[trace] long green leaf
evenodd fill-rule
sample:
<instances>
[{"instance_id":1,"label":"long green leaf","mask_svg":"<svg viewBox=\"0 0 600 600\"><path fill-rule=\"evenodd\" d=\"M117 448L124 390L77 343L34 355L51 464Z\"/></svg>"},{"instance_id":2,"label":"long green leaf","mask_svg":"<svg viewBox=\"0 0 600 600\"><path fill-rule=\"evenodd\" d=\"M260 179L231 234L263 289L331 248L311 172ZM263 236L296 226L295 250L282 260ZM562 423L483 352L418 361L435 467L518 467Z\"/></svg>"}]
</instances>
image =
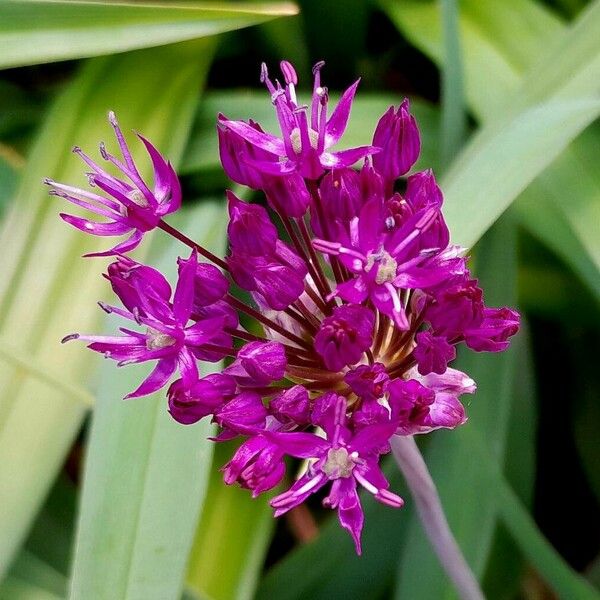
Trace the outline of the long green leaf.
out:
<instances>
[{"instance_id":1,"label":"long green leaf","mask_svg":"<svg viewBox=\"0 0 600 600\"><path fill-rule=\"evenodd\" d=\"M485 10L492 14L491 2L486 1L469 10L467 19L461 22L466 37L464 54L468 97L480 113L493 116L493 122L475 138L449 174L446 183L448 217L453 230L460 233L460 241L468 245L474 242L516 196L566 145L597 114L600 73L600 44L597 33L600 20L600 5L596 2L582 15L577 23L552 43L546 38L523 45L527 50L544 44L551 47L539 64L531 60L533 70L526 80L519 82L520 71L514 65L525 61L522 54L498 51L508 42L509 32L495 45L485 38L487 32L472 14ZM440 59L442 49L439 28L436 36L436 7L434 2L413 2L393 3L382 0L382 4L395 21L415 42L435 59ZM522 0L515 0L508 5L522 7L528 23L538 22L530 31L556 31L560 23ZM528 29L522 26L515 29L514 39L526 39ZM564 123L554 123L551 113L556 108L566 119ZM515 9L511 19L505 19L507 30L521 14ZM494 135L503 147L503 155L499 155ZM543 131L546 126L556 128L553 136ZM496 190L501 176L502 193ZM526 140L524 135L533 136L535 140ZM475 156L479 157L476 163L469 162ZM498 161L493 169L489 168L493 161ZM478 83L477 89L473 91L474 82Z\"/></svg>"},{"instance_id":2,"label":"long green leaf","mask_svg":"<svg viewBox=\"0 0 600 600\"><path fill-rule=\"evenodd\" d=\"M441 80L442 92L442 125L441 129L442 141L442 166L449 164L462 145L466 132L466 115L463 94L462 60L458 24L458 11L457 0L441 0L441 7L445 56Z\"/></svg>"},{"instance_id":3,"label":"long green leaf","mask_svg":"<svg viewBox=\"0 0 600 600\"><path fill-rule=\"evenodd\" d=\"M23 551L18 557L10 572L9 576L39 587L60 597L65 597L67 589L67 580L65 576L33 554L27 551ZM2 598L4 593L8 594L4 583L0 587L0 598Z\"/></svg>"},{"instance_id":4,"label":"long green leaf","mask_svg":"<svg viewBox=\"0 0 600 600\"><path fill-rule=\"evenodd\" d=\"M473 112L483 120L493 119L510 107L512 98L526 72L534 67L548 49L565 35L567 30L560 20L540 4L529 0L509 0L499 3L492 0L465 0L461 5L460 25L465 73L466 95ZM600 204L600 176L594 163L590 164L591 150L600 143L600 132L596 126L584 132L538 179L527 191L526 197L517 200L516 206L525 203L530 206L518 209L525 226L566 260L593 290L597 291L599 273L600 237L593 232ZM387 8L389 15L408 38L438 63L443 63L443 46L437 6L434 0L427 2L409 0L393 5L384 1L382 5ZM568 243L568 247L558 245L554 230L571 232L564 235L579 238ZM534 198L544 205L538 207L536 224L528 217L534 207L530 205ZM588 58L593 59L595 54L591 51ZM560 211L548 204L553 202Z\"/></svg>"},{"instance_id":5,"label":"long green leaf","mask_svg":"<svg viewBox=\"0 0 600 600\"><path fill-rule=\"evenodd\" d=\"M216 448L210 475L209 489L190 556L186 586L201 597L216 600L246 600L253 597L265 555L275 524L270 507L265 496L253 499L247 490L243 490L236 486L225 486L220 469L230 458L233 450L230 444L220 445Z\"/></svg>"},{"instance_id":6,"label":"long green leaf","mask_svg":"<svg viewBox=\"0 0 600 600\"><path fill-rule=\"evenodd\" d=\"M190 42L181 45L95 60L87 64L55 103L35 144L14 203L6 218L0 239L4 249L0 282L0 335L11 343L30 363L75 388L87 379L91 356L75 344L60 346L59 341L67 332L95 329L99 318L96 302L104 289L104 283L93 264L78 258L84 253L106 247L107 240L84 235L66 226L57 216L65 208L64 201L47 195L47 189L40 183L45 175L64 181L85 183L82 165L69 151L76 142L90 149L99 140L107 137L111 129L103 119L109 109L114 108L126 127L134 126L154 141L175 162L181 153L194 111L198 84L209 53L207 42ZM56 474L88 408L45 378L36 377L36 371L0 359L0 478L0 575L4 572L22 541ZM145 155L138 143L133 150L139 159Z\"/></svg>"},{"instance_id":7,"label":"long green leaf","mask_svg":"<svg viewBox=\"0 0 600 600\"><path fill-rule=\"evenodd\" d=\"M600 112L600 96L576 100L554 100L525 109L517 114L496 121L476 135L461 154L443 179L442 184L446 197L445 215L455 242L468 247L472 246L520 193L535 179Z\"/></svg>"},{"instance_id":8,"label":"long green leaf","mask_svg":"<svg viewBox=\"0 0 600 600\"><path fill-rule=\"evenodd\" d=\"M116 374L114 363L106 363L101 372L97 406L94 412L87 461L71 586L71 599L88 599L139 598L165 600L178 598L183 586L184 573L201 505L207 486L213 443L207 440L213 428L206 420L195 426L185 427L177 424L167 413L164 390L149 397L124 402L120 398L137 386L148 369L147 365ZM225 212L223 204L201 203L191 215L184 211L177 216L186 233L214 251L223 252ZM188 249L167 238L168 244L153 245L150 263L156 264L173 282L177 255L188 255Z\"/></svg>"},{"instance_id":9,"label":"long green leaf","mask_svg":"<svg viewBox=\"0 0 600 600\"><path fill-rule=\"evenodd\" d=\"M477 354L470 351L459 357L456 367L469 374L477 383L478 389L468 406L469 423L453 432L440 432L434 435L425 455L429 469L438 488L451 529L476 575L481 578L485 568L496 525L497 512L495 492L481 483L486 480L485 467L480 461L472 459L471 449L466 440L466 429L474 429L482 433L490 452L499 463L503 464L512 398L517 347L502 354ZM493 305L514 305L516 298L516 235L514 221L504 218L491 229L478 246L476 255L477 273L486 292L486 301ZM454 597L453 589L430 546L419 521L415 516L410 524L407 540L398 568L398 584L395 598L445 598ZM421 577L424 572L428 574L426 578Z\"/></svg>"},{"instance_id":10,"label":"long green leaf","mask_svg":"<svg viewBox=\"0 0 600 600\"><path fill-rule=\"evenodd\" d=\"M145 2L130 2L123 0L4 0L0 5L0 68L50 62L60 60L95 56L158 46L214 35L267 21L276 17L297 14L295 4L284 2L279 3L245 4L230 2L183 1L178 3L163 0L149 0Z\"/></svg>"},{"instance_id":11,"label":"long green leaf","mask_svg":"<svg viewBox=\"0 0 600 600\"><path fill-rule=\"evenodd\" d=\"M571 600L597 600L600 596L586 580L569 566L540 532L533 519L521 501L503 477L477 431L468 429L469 443L473 455L477 455L483 464L487 479L484 483L495 492L500 517L523 553L544 579L559 596Z\"/></svg>"}]
</instances>

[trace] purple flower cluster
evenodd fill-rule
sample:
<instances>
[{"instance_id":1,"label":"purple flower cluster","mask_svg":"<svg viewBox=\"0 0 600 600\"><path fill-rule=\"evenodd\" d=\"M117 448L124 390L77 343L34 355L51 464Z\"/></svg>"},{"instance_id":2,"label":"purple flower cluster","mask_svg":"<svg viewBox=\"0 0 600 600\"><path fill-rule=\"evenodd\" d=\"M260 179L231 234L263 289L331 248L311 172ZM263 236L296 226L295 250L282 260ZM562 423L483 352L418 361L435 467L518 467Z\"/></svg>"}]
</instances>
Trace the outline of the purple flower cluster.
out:
<instances>
[{"instance_id":1,"label":"purple flower cluster","mask_svg":"<svg viewBox=\"0 0 600 600\"><path fill-rule=\"evenodd\" d=\"M115 235L133 232L129 239L102 254L116 256L106 276L124 308L100 305L130 322L116 336L70 335L89 342L89 347L122 365L148 361L155 364L149 376L127 397L142 396L159 390L178 374L167 390L169 412L178 422L189 425L209 416L221 428L217 441L243 436L244 440L223 470L226 484L238 483L256 496L279 485L286 475L286 457L302 459L302 473L289 488L270 500L277 517L287 512L327 485L323 505L336 509L341 525L351 533L359 554L363 515L358 490L361 486L384 504L400 508L403 499L392 493L379 465L393 435L408 436L461 425L467 420L459 396L475 392L475 381L449 366L460 342L476 351L504 351L519 327L519 314L508 308L486 308L481 290L469 271L463 249L449 244L450 235L441 212L443 197L431 171L413 173L400 193L396 179L409 173L420 153L419 132L406 100L380 117L371 145L333 152L345 131L358 81L345 92L329 116L327 91L320 83L321 62L315 66L311 107L298 104L296 94L297 75L289 63L281 62L284 85L270 80L265 66L261 72L277 114L282 135L266 134L258 124L218 117L219 148L223 167L233 181L264 192L268 206L247 204L228 191L230 253L224 262L163 223L162 216L177 209L182 198L179 183L171 167L143 137L155 170L153 192L140 177L114 116L110 116L125 163L101 149L102 157L117 167L126 179L117 179L76 148L89 167L94 193L47 180L54 193L111 220L106 224L61 214L69 224L95 235ZM174 291L160 272L123 255L138 244L143 233L159 226L193 248L190 255L178 261L178 280ZM198 364L225 360L221 373L203 375ZM261 327L258 335L240 324L240 313L254 318ZM233 285L251 294L252 302L246 305L230 292ZM198 253L215 263L199 262Z\"/></svg>"}]
</instances>

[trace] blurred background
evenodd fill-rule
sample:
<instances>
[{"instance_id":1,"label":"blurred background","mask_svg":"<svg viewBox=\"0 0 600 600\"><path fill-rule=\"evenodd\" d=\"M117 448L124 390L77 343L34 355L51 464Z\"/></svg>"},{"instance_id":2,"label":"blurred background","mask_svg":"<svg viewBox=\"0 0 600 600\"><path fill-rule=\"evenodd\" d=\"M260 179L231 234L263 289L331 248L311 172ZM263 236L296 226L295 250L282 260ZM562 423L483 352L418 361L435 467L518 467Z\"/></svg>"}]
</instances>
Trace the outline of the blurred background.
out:
<instances>
[{"instance_id":1,"label":"blurred background","mask_svg":"<svg viewBox=\"0 0 600 600\"><path fill-rule=\"evenodd\" d=\"M600 443L600 372L597 365L600 346L600 3L583 0L299 0L293 3L120 2L64 0L1 0L0 9L0 596L1 600L114 599L200 600L333 598L430 600L456 597L424 536L401 476L388 464L392 487L407 498L406 508L396 512L366 500L364 555L357 559L348 536L317 503L274 522L266 500L223 485L219 471L235 447L207 442L210 424L183 427L169 420L163 395L126 402L119 400L141 376L135 367L117 371L78 347L60 346L58 340L71 331L98 331L109 327L95 303L112 297L100 274L106 263L80 259L83 253L106 246L106 240L89 239L60 222L61 199L48 198L42 177L85 185L84 169L70 150L76 144L94 156L100 139L112 143L106 113L114 108L124 129L140 131L176 164L184 188L185 208L170 221L216 252L225 252L224 188L231 185L219 167L215 115L256 120L273 133L278 130L268 95L258 81L262 60L275 72L282 57L296 64L302 92L311 92L311 64L325 59L324 81L334 95L362 77L344 146L369 143L377 120L387 107L409 96L422 133L423 151L417 169L433 168L446 195L447 217L455 242L472 248L473 266L492 305L518 305L525 325L509 353L459 356L459 366L478 382L478 391L467 406L470 422L458 432L436 432L419 441L459 543L490 599L596 598L600 579ZM168 270L181 250L159 232L144 243L137 256Z\"/></svg>"}]
</instances>

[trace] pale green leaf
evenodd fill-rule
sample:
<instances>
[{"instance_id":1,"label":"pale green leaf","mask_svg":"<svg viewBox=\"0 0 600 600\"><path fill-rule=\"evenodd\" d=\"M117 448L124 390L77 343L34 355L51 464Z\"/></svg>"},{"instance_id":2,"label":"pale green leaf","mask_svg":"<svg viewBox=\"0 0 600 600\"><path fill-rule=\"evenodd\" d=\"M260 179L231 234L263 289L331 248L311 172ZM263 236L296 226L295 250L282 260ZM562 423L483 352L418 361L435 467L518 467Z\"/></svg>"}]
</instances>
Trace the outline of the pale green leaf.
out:
<instances>
[{"instance_id":1,"label":"pale green leaf","mask_svg":"<svg viewBox=\"0 0 600 600\"><path fill-rule=\"evenodd\" d=\"M297 14L295 4L287 2L255 4L251 3L184 1L151 0L140 2L120 0L4 0L0 4L0 68L51 62L61 60L102 55L164 45L213 35L261 23L280 16Z\"/></svg>"},{"instance_id":2,"label":"pale green leaf","mask_svg":"<svg viewBox=\"0 0 600 600\"><path fill-rule=\"evenodd\" d=\"M447 165L460 149L466 135L466 112L464 104L461 48L458 27L458 0L441 0L441 10L445 59L441 77L442 97L441 151L443 167Z\"/></svg>"},{"instance_id":3,"label":"pale green leaf","mask_svg":"<svg viewBox=\"0 0 600 600\"><path fill-rule=\"evenodd\" d=\"M248 600L253 597L275 522L266 497L252 498L249 492L236 486L225 486L220 468L231 458L234 449L231 444L221 444L216 447L210 475L209 489L190 556L186 585L200 597L215 600Z\"/></svg>"},{"instance_id":4,"label":"pale green leaf","mask_svg":"<svg viewBox=\"0 0 600 600\"><path fill-rule=\"evenodd\" d=\"M600 96L570 100L553 100L527 108L512 116L496 120L476 134L442 180L442 187L446 196L445 215L455 243L471 247L511 203L567 146L600 112Z\"/></svg>"},{"instance_id":5,"label":"pale green leaf","mask_svg":"<svg viewBox=\"0 0 600 600\"><path fill-rule=\"evenodd\" d=\"M461 3L460 26L465 73L466 95L474 113L484 120L495 118L510 107L512 99L527 70L539 70L543 55L556 44L564 44L567 27L545 7L530 0L507 0L503 3L492 0L466 0ZM583 133L539 178L526 196L516 202L521 216L527 211L532 217L526 223L536 235L565 259L596 293L599 275L600 238L595 227L600 209L600 176L593 158L600 141L600 131L594 127ZM428 2L409 0L401 3L382 2L391 18L410 40L438 63L443 63L443 50L438 7L434 0ZM594 31L592 27L577 52L568 52L571 57L577 56L585 62L597 60L598 52L590 52L586 45L594 41ZM560 238L567 236L573 238L564 246L560 245ZM536 207L532 204L534 196L543 203ZM547 60L554 60L555 52ZM531 222L536 212L536 223ZM520 203L529 205L520 209ZM553 201L557 208L548 205Z\"/></svg>"},{"instance_id":6,"label":"pale green leaf","mask_svg":"<svg viewBox=\"0 0 600 600\"><path fill-rule=\"evenodd\" d=\"M42 369L73 389L85 384L92 356L76 344L60 346L60 338L73 331L94 330L100 321L96 304L106 284L99 275L99 263L80 259L81 254L107 247L107 240L85 235L68 227L57 215L66 208L64 200L48 196L43 176L86 185L83 166L69 150L78 143L91 152L99 140L110 139L110 127L105 120L108 109L116 110L124 127L142 131L174 162L180 157L195 107L198 85L206 71L211 47L208 42L200 41L95 60L87 64L54 104L34 146L14 202L6 217L0 238L4 250L0 278L0 335L18 351L11 360L0 359L0 457L0 551L0 574L4 572L22 541L50 486L88 408L45 378L36 377L36 370ZM34 369L25 369L12 359L25 356ZM131 147L139 160L145 155L138 142ZM147 174L149 167L147 156L141 165Z\"/></svg>"},{"instance_id":7,"label":"pale green leaf","mask_svg":"<svg viewBox=\"0 0 600 600\"><path fill-rule=\"evenodd\" d=\"M145 398L123 401L123 396L136 387L149 370L149 366L129 367L116 373L115 363L107 361L102 368L91 429L71 585L72 600L127 598L166 600L178 598L182 589L185 570L196 524L207 487L214 443L207 439L214 429L207 420L192 426L182 426L169 417L164 390ZM225 214L224 204L201 203L192 211L180 211L175 221L186 234L217 253L223 253ZM162 233L161 245L153 244L149 261L174 282L177 270L176 256L188 256L189 249ZM116 330L118 319L110 319L110 331ZM219 368L214 365L204 365L205 372Z\"/></svg>"}]
</instances>

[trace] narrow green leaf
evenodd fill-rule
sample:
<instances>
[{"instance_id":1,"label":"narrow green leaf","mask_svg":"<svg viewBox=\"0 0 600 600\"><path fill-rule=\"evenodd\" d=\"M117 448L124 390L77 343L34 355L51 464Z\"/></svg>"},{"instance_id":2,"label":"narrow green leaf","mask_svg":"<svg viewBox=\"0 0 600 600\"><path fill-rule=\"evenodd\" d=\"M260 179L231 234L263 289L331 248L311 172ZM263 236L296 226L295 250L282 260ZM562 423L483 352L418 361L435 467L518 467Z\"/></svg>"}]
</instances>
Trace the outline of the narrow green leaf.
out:
<instances>
[{"instance_id":1,"label":"narrow green leaf","mask_svg":"<svg viewBox=\"0 0 600 600\"><path fill-rule=\"evenodd\" d=\"M202 501L207 487L213 444L207 438L214 430L206 420L197 425L185 427L175 422L167 413L164 390L146 398L122 401L124 395L136 387L148 371L148 364L115 373L115 364L106 362L101 373L89 444L71 587L72 600L127 598L137 598L165 600L178 598L182 590L185 569ZM177 223L200 243L218 253L223 252L225 210L222 204L202 203L190 214L186 211L179 212ZM164 243L153 245L149 262L156 265L171 281L175 280L177 255L188 255L188 249L175 240L155 238Z\"/></svg>"},{"instance_id":2,"label":"narrow green leaf","mask_svg":"<svg viewBox=\"0 0 600 600\"><path fill-rule=\"evenodd\" d=\"M18 578L14 576L8 576L0 588L0 600L62 600L62 597L34 584Z\"/></svg>"},{"instance_id":3,"label":"narrow green leaf","mask_svg":"<svg viewBox=\"0 0 600 600\"><path fill-rule=\"evenodd\" d=\"M217 138L215 130L215 116L219 111L234 119L252 119L260 123L266 131L276 133L280 131L273 106L265 92L250 90L232 90L225 92L209 92L200 107L181 169L181 173L189 173L200 170L221 170L218 158ZM350 121L343 139L344 147L352 147L370 143L378 120L383 113L393 104L398 105L401 101L401 97L389 95L360 94L360 90L353 104ZM411 109L416 116L422 133L423 145L421 156L416 168L436 167L439 162L438 142L439 113L434 106L414 98L411 102ZM334 105L338 97L333 93L330 102Z\"/></svg>"},{"instance_id":4,"label":"narrow green leaf","mask_svg":"<svg viewBox=\"0 0 600 600\"><path fill-rule=\"evenodd\" d=\"M496 121L476 134L443 179L441 184L446 196L445 215L455 242L468 247L472 246L510 204L567 146L600 112L600 96L575 100L554 100L525 109L517 114Z\"/></svg>"},{"instance_id":5,"label":"narrow green leaf","mask_svg":"<svg viewBox=\"0 0 600 600\"><path fill-rule=\"evenodd\" d=\"M459 357L455 367L466 373L476 381L478 388L472 399L468 399L467 411L470 421L458 430L434 434L425 454L426 461L440 494L446 515L453 533L466 558L477 577L481 578L486 566L496 526L497 511L495 491L482 484L486 480L485 465L473 458L466 431L471 428L480 432L495 460L503 465L514 384L515 360L521 340L517 339L506 353L498 354L484 354L467 351ZM492 305L514 305L516 297L516 234L514 222L505 217L495 225L481 241L476 250L477 275L486 291L486 302ZM398 566L396 598L455 598L455 593L425 535L421 524L415 515L410 525L406 543Z\"/></svg>"},{"instance_id":6,"label":"narrow green leaf","mask_svg":"<svg viewBox=\"0 0 600 600\"><path fill-rule=\"evenodd\" d=\"M458 152L464 140L466 133L466 114L463 96L462 65L460 42L458 27L458 11L457 0L441 0L441 7L445 57L441 83L442 89L442 115L441 138L442 147L441 152L443 166L447 166Z\"/></svg>"},{"instance_id":7,"label":"narrow green leaf","mask_svg":"<svg viewBox=\"0 0 600 600\"><path fill-rule=\"evenodd\" d=\"M297 8L290 2L256 4L248 3L191 1L175 3L164 0L149 0L145 2L129 2L122 0L4 0L0 5L0 46L3 50L0 60L0 68L51 62L59 60L95 56L164 45L213 35L268 21L276 17L297 14Z\"/></svg>"},{"instance_id":8,"label":"narrow green leaf","mask_svg":"<svg viewBox=\"0 0 600 600\"><path fill-rule=\"evenodd\" d=\"M188 566L187 586L200 597L215 600L248 600L253 597L265 556L275 524L267 498L263 496L253 499L247 490L224 484L220 469L230 458L234 450L231 444L220 444L215 449L213 464L210 471L209 487L200 522L193 545Z\"/></svg>"},{"instance_id":9,"label":"narrow green leaf","mask_svg":"<svg viewBox=\"0 0 600 600\"><path fill-rule=\"evenodd\" d=\"M67 589L67 580L65 576L33 554L25 550L21 552L11 569L9 576L39 587L60 597L65 597ZM0 585L0 597L1 599L5 585Z\"/></svg>"},{"instance_id":10,"label":"narrow green leaf","mask_svg":"<svg viewBox=\"0 0 600 600\"><path fill-rule=\"evenodd\" d=\"M499 3L492 0L466 0L461 3L460 26L465 73L466 94L473 111L483 120L495 118L510 107L513 95L526 71L531 70L549 48L565 35L567 27L544 6L530 0L509 0ZM600 176L593 160L594 150L600 142L600 132L596 126L586 131L551 165L516 203L520 217L534 234L566 260L597 294L599 275L600 237L593 232L600 204ZM443 63L443 47L436 3L411 0L395 4L382 0L382 4L396 24L411 41L438 63ZM567 239L566 246L556 240ZM542 202L543 206L535 206L534 202ZM550 198L555 206L549 206ZM537 213L534 224L533 212Z\"/></svg>"},{"instance_id":11,"label":"narrow green leaf","mask_svg":"<svg viewBox=\"0 0 600 600\"><path fill-rule=\"evenodd\" d=\"M39 508L80 426L87 407L44 378L36 377L36 370L43 369L74 389L85 382L92 356L76 344L61 346L59 341L67 332L96 329L100 317L96 302L104 290L104 283L93 264L80 258L82 254L106 247L107 240L84 235L66 226L57 215L66 208L62 199L47 196L47 188L40 183L45 175L64 181L86 184L80 160L70 154L71 147L77 143L92 151L97 141L110 136L110 128L104 119L109 108L116 110L125 128L134 127L143 132L175 162L181 154L195 107L198 86L210 55L210 43L201 41L95 60L87 64L55 103L40 133L23 174L22 182L0 233L0 242L4 248L0 281L0 335L36 368L26 369L0 357L0 456L12 458L0 461L0 575L5 571ZM139 160L145 154L138 143L132 147ZM147 156L143 165L148 173Z\"/></svg>"},{"instance_id":12,"label":"narrow green leaf","mask_svg":"<svg viewBox=\"0 0 600 600\"><path fill-rule=\"evenodd\" d=\"M549 188L544 184L547 179L543 177L531 184L514 205L515 212L521 224L534 236L552 250L571 267L576 274L586 283L595 294L600 299L600 280L599 273L600 265L596 265L591 258L592 252L582 244L581 239L573 229L572 221L569 217L569 211L563 211L564 206L558 206L562 199L560 188ZM574 187L577 196L581 197L579 193L582 183L581 179ZM564 173L567 178L576 178L578 176ZM579 171L580 177L584 177L584 172ZM558 162L563 163L563 157Z\"/></svg>"},{"instance_id":13,"label":"narrow green leaf","mask_svg":"<svg viewBox=\"0 0 600 600\"><path fill-rule=\"evenodd\" d=\"M543 578L560 597L572 600L597 600L600 596L584 578L573 570L562 558L541 533L522 502L504 479L499 471L497 466L489 455L481 439L475 430L470 430L472 452L477 455L485 466L485 471L488 476L486 484L496 492L498 508L501 519L522 552Z\"/></svg>"}]
</instances>

